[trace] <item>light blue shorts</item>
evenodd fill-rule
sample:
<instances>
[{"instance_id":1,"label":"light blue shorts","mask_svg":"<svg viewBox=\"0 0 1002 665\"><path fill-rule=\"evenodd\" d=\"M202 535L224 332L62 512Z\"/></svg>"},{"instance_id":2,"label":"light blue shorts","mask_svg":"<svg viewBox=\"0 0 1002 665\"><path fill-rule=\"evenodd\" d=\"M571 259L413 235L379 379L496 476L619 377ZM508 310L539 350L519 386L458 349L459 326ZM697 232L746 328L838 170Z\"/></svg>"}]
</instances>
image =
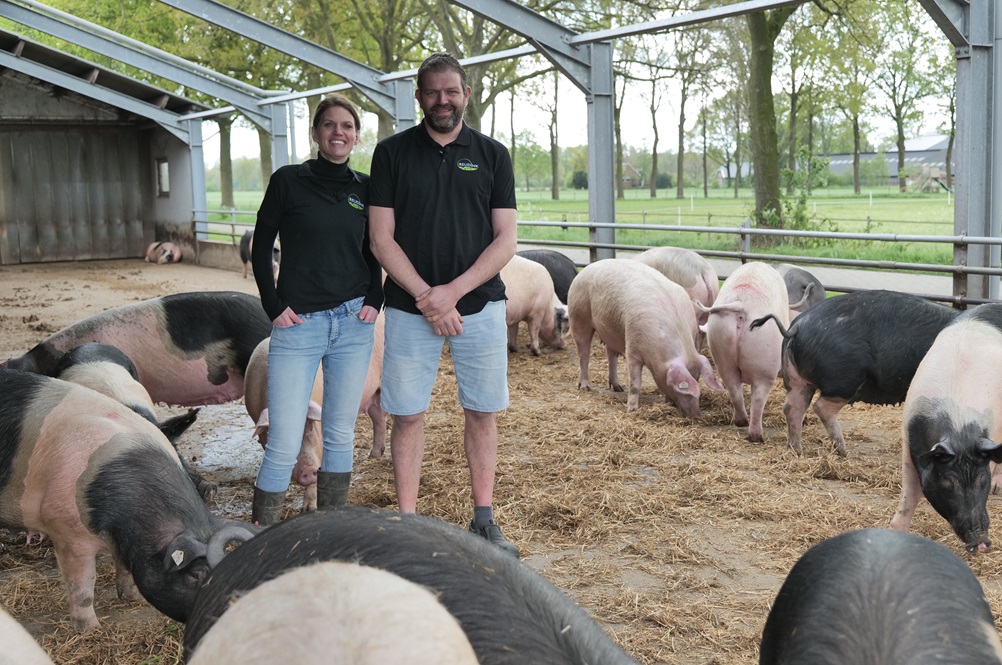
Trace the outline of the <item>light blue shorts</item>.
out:
<instances>
[{"instance_id":1,"label":"light blue shorts","mask_svg":"<svg viewBox=\"0 0 1002 665\"><path fill-rule=\"evenodd\" d=\"M381 406L388 413L401 416L419 414L428 409L436 380L444 343L448 340L458 387L459 402L464 409L486 413L504 410L510 404L507 377L507 337L505 300L488 303L482 311L476 314L463 316L463 333L456 336L439 336L423 316L392 308L386 309L384 354L381 383Z\"/></svg>"}]
</instances>

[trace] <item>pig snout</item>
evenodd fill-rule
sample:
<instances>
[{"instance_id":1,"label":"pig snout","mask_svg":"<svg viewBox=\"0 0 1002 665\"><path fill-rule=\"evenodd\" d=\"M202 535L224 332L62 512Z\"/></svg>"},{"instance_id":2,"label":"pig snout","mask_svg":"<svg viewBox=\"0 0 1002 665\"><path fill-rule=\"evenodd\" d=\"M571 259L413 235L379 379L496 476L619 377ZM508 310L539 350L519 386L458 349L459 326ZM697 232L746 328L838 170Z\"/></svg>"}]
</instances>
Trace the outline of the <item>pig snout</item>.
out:
<instances>
[{"instance_id":1,"label":"pig snout","mask_svg":"<svg viewBox=\"0 0 1002 665\"><path fill-rule=\"evenodd\" d=\"M965 548L970 553L986 553L991 547L991 540L983 533L973 537L972 539L965 539Z\"/></svg>"},{"instance_id":2,"label":"pig snout","mask_svg":"<svg viewBox=\"0 0 1002 665\"><path fill-rule=\"evenodd\" d=\"M700 415L699 395L694 396L686 394L678 394L674 400L669 400L666 396L666 401L673 401L686 417L693 419L699 419Z\"/></svg>"},{"instance_id":3,"label":"pig snout","mask_svg":"<svg viewBox=\"0 0 1002 665\"><path fill-rule=\"evenodd\" d=\"M293 474L299 484L303 486L307 486L315 484L317 481L319 467L313 463L309 465L297 465L297 466Z\"/></svg>"}]
</instances>

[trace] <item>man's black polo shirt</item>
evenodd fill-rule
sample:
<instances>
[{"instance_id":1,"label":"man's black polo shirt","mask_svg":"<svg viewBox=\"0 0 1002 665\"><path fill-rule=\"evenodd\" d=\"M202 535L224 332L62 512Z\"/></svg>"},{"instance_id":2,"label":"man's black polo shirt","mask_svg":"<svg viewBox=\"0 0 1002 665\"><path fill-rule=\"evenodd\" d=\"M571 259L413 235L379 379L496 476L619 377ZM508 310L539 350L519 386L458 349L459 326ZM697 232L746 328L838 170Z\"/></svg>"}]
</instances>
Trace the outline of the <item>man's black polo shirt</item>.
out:
<instances>
[{"instance_id":1,"label":"man's black polo shirt","mask_svg":"<svg viewBox=\"0 0 1002 665\"><path fill-rule=\"evenodd\" d=\"M445 285L467 270L494 239L490 211L495 208L516 208L514 175L510 156L504 145L464 124L456 140L443 148L431 138L423 123L381 140L375 148L371 165L369 205L395 209L395 239L423 279L431 286ZM498 274L459 300L456 307L461 315L478 313L488 302L505 299L504 286ZM385 305L413 313L420 313L413 298L389 277L385 285Z\"/></svg>"}]
</instances>

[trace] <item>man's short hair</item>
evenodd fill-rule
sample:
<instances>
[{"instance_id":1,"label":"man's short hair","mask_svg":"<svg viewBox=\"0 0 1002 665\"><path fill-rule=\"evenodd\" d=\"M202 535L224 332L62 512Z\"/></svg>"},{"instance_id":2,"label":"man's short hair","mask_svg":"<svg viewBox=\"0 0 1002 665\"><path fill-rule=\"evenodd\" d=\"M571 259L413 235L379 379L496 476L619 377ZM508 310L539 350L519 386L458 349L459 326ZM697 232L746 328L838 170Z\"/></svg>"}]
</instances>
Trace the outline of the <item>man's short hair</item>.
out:
<instances>
[{"instance_id":1,"label":"man's short hair","mask_svg":"<svg viewBox=\"0 0 1002 665\"><path fill-rule=\"evenodd\" d=\"M424 60L418 69L417 80L417 86L418 90L422 90L422 85L425 75L429 73L437 73L447 71L453 71L459 74L461 79L461 84L464 91L468 85L466 72L457 59L449 53L433 53Z\"/></svg>"}]
</instances>

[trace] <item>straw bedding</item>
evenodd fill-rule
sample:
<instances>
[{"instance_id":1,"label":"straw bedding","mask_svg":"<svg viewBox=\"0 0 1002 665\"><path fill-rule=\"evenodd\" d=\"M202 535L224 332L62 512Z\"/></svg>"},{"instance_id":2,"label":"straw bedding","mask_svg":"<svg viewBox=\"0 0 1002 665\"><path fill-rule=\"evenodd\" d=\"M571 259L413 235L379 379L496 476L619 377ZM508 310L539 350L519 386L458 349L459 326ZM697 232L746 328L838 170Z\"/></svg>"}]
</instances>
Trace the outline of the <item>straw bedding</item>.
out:
<instances>
[{"instance_id":1,"label":"straw bedding","mask_svg":"<svg viewBox=\"0 0 1002 665\"><path fill-rule=\"evenodd\" d=\"M529 356L524 328L518 352L510 356L511 407L497 418L501 439L495 497L496 515L507 536L521 547L525 561L584 607L621 644L642 663L756 663L758 638L773 598L789 568L806 549L822 539L850 529L887 526L895 509L900 481L900 408L855 405L840 414L849 450L849 458L836 457L818 420L809 413L801 458L787 448L780 381L766 404L764 444L750 444L730 422L731 409L725 394L703 390L701 420L692 422L663 400L646 371L640 411L626 414L624 394L606 390L606 356L597 342L591 351L591 392L577 391L578 352L545 350L541 357ZM163 617L145 603L116 600L110 557L100 559L96 605L103 628L81 637L70 631L63 590L50 543L26 545L24 534L0 531L0 605L23 623L58 663L178 663L183 626ZM1 267L0 357L18 355L53 331L106 307L173 292L215 289L254 292L254 284L235 273L186 265L152 266L136 261ZM448 360L444 361L427 421L427 444L418 510L462 526L469 521L469 485L462 448L462 414L455 400L455 383ZM968 555L945 521L923 502L917 512L912 529L945 545L969 562L984 587L995 614L1002 604L1002 558L997 549L981 557ZM353 504L395 508L390 456L369 460L371 425L362 417L357 428L355 479L349 499ZM252 477L223 484L213 510L231 517L249 518ZM208 406L189 438L233 421ZM996 540L1001 540L998 498L988 501ZM298 511L302 492L293 486L287 505L290 514Z\"/></svg>"}]
</instances>

